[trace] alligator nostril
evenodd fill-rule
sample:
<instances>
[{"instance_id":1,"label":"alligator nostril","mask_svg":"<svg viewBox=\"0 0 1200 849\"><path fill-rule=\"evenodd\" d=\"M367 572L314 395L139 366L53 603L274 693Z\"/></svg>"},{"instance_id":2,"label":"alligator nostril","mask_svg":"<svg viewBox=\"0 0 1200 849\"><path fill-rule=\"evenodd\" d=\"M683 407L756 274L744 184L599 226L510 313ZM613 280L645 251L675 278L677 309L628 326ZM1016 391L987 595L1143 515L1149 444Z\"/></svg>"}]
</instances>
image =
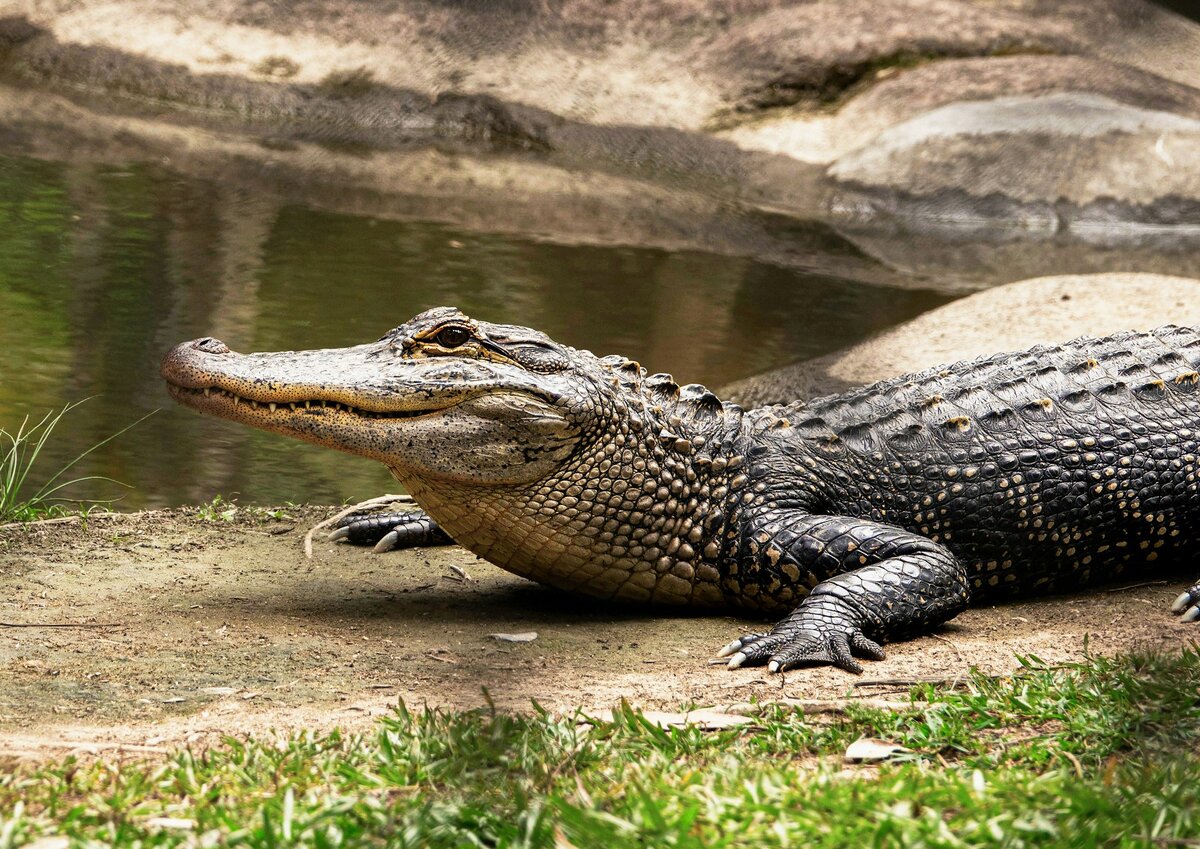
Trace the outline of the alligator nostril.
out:
<instances>
[{"instance_id":1,"label":"alligator nostril","mask_svg":"<svg viewBox=\"0 0 1200 849\"><path fill-rule=\"evenodd\" d=\"M208 353L221 354L230 352L230 349L221 341L211 337L206 337L201 339L195 340L192 344L194 348Z\"/></svg>"}]
</instances>

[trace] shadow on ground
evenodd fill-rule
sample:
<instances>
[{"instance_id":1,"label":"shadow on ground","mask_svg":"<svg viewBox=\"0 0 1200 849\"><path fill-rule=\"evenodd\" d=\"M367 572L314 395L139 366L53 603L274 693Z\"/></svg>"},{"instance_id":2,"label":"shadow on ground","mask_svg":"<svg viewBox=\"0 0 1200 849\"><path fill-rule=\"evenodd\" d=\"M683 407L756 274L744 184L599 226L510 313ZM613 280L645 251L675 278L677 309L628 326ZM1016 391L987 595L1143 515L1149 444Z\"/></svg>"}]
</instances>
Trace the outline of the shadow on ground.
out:
<instances>
[{"instance_id":1,"label":"shadow on ground","mask_svg":"<svg viewBox=\"0 0 1200 849\"><path fill-rule=\"evenodd\" d=\"M1170 649L1197 635L1166 611L1186 582L1177 580L970 611L935 635L895 645L860 678L826 668L769 676L759 669L730 670L707 664L714 650L732 637L763 625L755 619L614 606L555 593L503 572L456 547L380 555L318 541L311 561L302 552L302 534L329 511L303 507L278 518L245 509L232 521L204 521L192 510L150 512L0 529L0 751L38 756L122 746L137 751L219 739L220 735L335 727L361 729L399 700L417 706L476 707L490 699L501 708L528 709L533 701L553 710L609 707L623 698L645 708L724 704L784 697L826 699L908 689L904 681L965 675L973 667L998 675L1017 668L1017 655L1033 654L1048 662L1079 660L1084 649L1110 654L1135 646ZM533 642L507 642L490 635L536 631Z\"/></svg>"}]
</instances>

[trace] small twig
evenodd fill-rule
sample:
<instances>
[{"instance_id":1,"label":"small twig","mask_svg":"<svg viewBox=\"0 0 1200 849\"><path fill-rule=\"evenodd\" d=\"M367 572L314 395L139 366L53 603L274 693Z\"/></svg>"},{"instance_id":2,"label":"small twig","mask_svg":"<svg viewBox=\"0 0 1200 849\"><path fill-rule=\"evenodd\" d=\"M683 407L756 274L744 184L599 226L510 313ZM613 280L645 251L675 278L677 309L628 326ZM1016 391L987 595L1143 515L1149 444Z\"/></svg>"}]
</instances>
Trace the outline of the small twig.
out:
<instances>
[{"instance_id":1,"label":"small twig","mask_svg":"<svg viewBox=\"0 0 1200 849\"><path fill-rule=\"evenodd\" d=\"M1152 838L1154 843L1164 846L1200 846L1200 839L1192 838L1158 837Z\"/></svg>"},{"instance_id":2,"label":"small twig","mask_svg":"<svg viewBox=\"0 0 1200 849\"><path fill-rule=\"evenodd\" d=\"M1083 768L1078 758L1073 754L1071 752L1059 749L1056 753L1070 761L1078 778L1082 780L1084 777Z\"/></svg>"},{"instance_id":3,"label":"small twig","mask_svg":"<svg viewBox=\"0 0 1200 849\"><path fill-rule=\"evenodd\" d=\"M20 623L0 621L0 627L13 628L107 628L125 627L124 623Z\"/></svg>"},{"instance_id":4,"label":"small twig","mask_svg":"<svg viewBox=\"0 0 1200 849\"><path fill-rule=\"evenodd\" d=\"M1115 593L1152 586L1161 586L1166 585L1170 582L1166 580L1153 580L1107 589L1105 593Z\"/></svg>"},{"instance_id":5,"label":"small twig","mask_svg":"<svg viewBox=\"0 0 1200 849\"><path fill-rule=\"evenodd\" d=\"M34 751L39 748L70 749L88 750L95 752L102 750L113 750L146 753L168 753L169 749L155 746L121 743L70 741L50 741L41 739L33 741L18 740L17 742L25 743L34 747ZM4 741L0 739L0 751L3 751Z\"/></svg>"},{"instance_id":6,"label":"small twig","mask_svg":"<svg viewBox=\"0 0 1200 849\"><path fill-rule=\"evenodd\" d=\"M949 678L941 677L925 677L904 679L895 678L866 680L853 682L852 686L856 688L875 686L915 686L921 684L938 684L953 687L962 682L960 677Z\"/></svg>"},{"instance_id":7,"label":"small twig","mask_svg":"<svg viewBox=\"0 0 1200 849\"><path fill-rule=\"evenodd\" d=\"M345 509L334 516L319 523L311 528L306 534L304 540L304 546L306 558L312 559L313 536L316 531L323 529L351 514L388 503L413 503L413 498L408 495L390 494L366 500Z\"/></svg>"},{"instance_id":8,"label":"small twig","mask_svg":"<svg viewBox=\"0 0 1200 849\"><path fill-rule=\"evenodd\" d=\"M80 522L88 520L123 515L114 511L105 511L101 512L93 512L86 515L83 514L27 521L12 522L0 525L0 531L19 528L27 528Z\"/></svg>"},{"instance_id":9,"label":"small twig","mask_svg":"<svg viewBox=\"0 0 1200 849\"><path fill-rule=\"evenodd\" d=\"M942 642L949 646L956 655L960 662L966 662L962 654L956 645L951 640L936 634L929 634L929 636L934 639Z\"/></svg>"},{"instance_id":10,"label":"small twig","mask_svg":"<svg viewBox=\"0 0 1200 849\"><path fill-rule=\"evenodd\" d=\"M735 703L718 708L721 712L740 715L758 715L763 709L775 706L782 706L796 709L805 715L824 714L845 714L851 706L864 707L896 712L909 711L920 708L915 703L875 699L822 700L779 698L767 701L751 703Z\"/></svg>"}]
</instances>

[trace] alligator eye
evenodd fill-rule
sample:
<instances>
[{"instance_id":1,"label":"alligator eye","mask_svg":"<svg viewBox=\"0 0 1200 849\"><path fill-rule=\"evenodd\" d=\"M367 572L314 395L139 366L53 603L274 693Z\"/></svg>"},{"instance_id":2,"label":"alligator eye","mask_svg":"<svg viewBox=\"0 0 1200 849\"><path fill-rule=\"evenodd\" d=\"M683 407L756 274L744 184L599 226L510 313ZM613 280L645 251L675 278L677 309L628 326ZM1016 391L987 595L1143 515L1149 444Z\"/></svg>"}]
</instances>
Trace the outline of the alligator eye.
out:
<instances>
[{"instance_id":1,"label":"alligator eye","mask_svg":"<svg viewBox=\"0 0 1200 849\"><path fill-rule=\"evenodd\" d=\"M441 330L435 335L434 340L437 344L444 348L450 349L460 347L470 340L471 336L470 332L464 328L451 326Z\"/></svg>"}]
</instances>

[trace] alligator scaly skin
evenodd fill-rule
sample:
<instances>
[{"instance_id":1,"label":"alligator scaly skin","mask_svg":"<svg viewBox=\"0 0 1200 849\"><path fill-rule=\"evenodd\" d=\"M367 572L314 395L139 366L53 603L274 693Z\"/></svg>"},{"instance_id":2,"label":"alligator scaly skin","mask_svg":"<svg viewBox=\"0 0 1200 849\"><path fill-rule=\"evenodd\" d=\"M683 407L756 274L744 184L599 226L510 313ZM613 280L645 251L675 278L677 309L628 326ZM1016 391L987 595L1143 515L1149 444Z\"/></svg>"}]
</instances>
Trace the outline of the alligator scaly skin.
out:
<instances>
[{"instance_id":1,"label":"alligator scaly skin","mask_svg":"<svg viewBox=\"0 0 1200 849\"><path fill-rule=\"evenodd\" d=\"M819 662L857 671L856 657L881 657L880 643L929 630L973 602L1081 588L1128 574L1190 566L1200 510L1196 476L1200 426L1200 333L1176 327L1071 342L941 367L802 404L743 411L697 386L681 387L620 357L595 358L537 336L537 351L526 353L525 328L470 323L480 340L528 371L557 375L551 407L570 408L571 433L528 448L530 463L559 450L553 471L533 481L501 486L398 470L397 474L450 538L506 569L551 585L602 597L703 606L734 606L788 614L771 632L737 639L723 650L732 665L767 663L772 670ZM413 356L452 356L419 342L446 322L470 321L454 310L425 313L380 340ZM1174 605L1184 618L1196 619L1199 589Z\"/></svg>"}]
</instances>

